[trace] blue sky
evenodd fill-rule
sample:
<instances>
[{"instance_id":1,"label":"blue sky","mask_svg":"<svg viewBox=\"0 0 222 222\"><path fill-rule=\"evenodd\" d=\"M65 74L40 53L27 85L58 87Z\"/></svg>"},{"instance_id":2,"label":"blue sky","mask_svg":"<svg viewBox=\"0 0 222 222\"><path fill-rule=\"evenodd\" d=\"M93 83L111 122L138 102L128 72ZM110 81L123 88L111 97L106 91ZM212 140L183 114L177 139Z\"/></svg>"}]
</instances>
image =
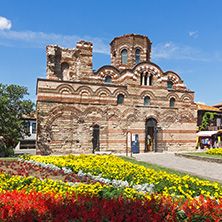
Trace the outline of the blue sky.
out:
<instances>
[{"instance_id":1,"label":"blue sky","mask_svg":"<svg viewBox=\"0 0 222 222\"><path fill-rule=\"evenodd\" d=\"M135 1L129 0L78 0L0 0L0 82L4 84L19 84L27 87L30 94L29 98L35 101L36 97L36 86L37 78L46 78L46 46L50 44L57 44L63 47L74 48L78 40L87 40L93 42L94 50L93 67L97 69L106 64L110 64L109 45L113 38L121 35L134 33L148 36L152 43L152 50L151 61L160 66L163 71L171 70L179 74L189 89L195 91L195 101L204 103L208 105L212 105L222 102L222 95L221 91L222 83L221 77L222 73L222 0L139 0Z\"/></svg>"}]
</instances>

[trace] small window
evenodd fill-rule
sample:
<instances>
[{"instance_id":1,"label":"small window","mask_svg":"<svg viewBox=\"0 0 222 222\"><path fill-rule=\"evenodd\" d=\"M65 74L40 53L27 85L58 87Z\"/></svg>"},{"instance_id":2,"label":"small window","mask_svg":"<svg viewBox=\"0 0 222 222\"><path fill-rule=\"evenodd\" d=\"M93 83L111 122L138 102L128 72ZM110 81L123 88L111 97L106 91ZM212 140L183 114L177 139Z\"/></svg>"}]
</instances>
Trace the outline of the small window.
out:
<instances>
[{"instance_id":1,"label":"small window","mask_svg":"<svg viewBox=\"0 0 222 222\"><path fill-rule=\"evenodd\" d=\"M110 76L106 76L105 81L107 83L111 83L111 77Z\"/></svg>"},{"instance_id":2,"label":"small window","mask_svg":"<svg viewBox=\"0 0 222 222\"><path fill-rule=\"evenodd\" d=\"M147 72L144 77L144 85L148 85L148 83L149 77Z\"/></svg>"},{"instance_id":3,"label":"small window","mask_svg":"<svg viewBox=\"0 0 222 222\"><path fill-rule=\"evenodd\" d=\"M148 85L151 86L152 86L153 76L152 74L151 74L148 79Z\"/></svg>"},{"instance_id":4,"label":"small window","mask_svg":"<svg viewBox=\"0 0 222 222\"><path fill-rule=\"evenodd\" d=\"M167 81L167 87L168 89L172 89L173 87L173 83L171 81Z\"/></svg>"},{"instance_id":5,"label":"small window","mask_svg":"<svg viewBox=\"0 0 222 222\"><path fill-rule=\"evenodd\" d=\"M117 104L123 104L124 98L125 97L121 94L119 94L117 98Z\"/></svg>"},{"instance_id":6,"label":"small window","mask_svg":"<svg viewBox=\"0 0 222 222\"><path fill-rule=\"evenodd\" d=\"M175 105L175 100L176 99L172 98L170 100L170 107L174 107Z\"/></svg>"},{"instance_id":7,"label":"small window","mask_svg":"<svg viewBox=\"0 0 222 222\"><path fill-rule=\"evenodd\" d=\"M143 85L143 73L141 73L140 76L140 85Z\"/></svg>"},{"instance_id":8,"label":"small window","mask_svg":"<svg viewBox=\"0 0 222 222\"><path fill-rule=\"evenodd\" d=\"M36 132L36 123L32 123L32 134L35 134Z\"/></svg>"},{"instance_id":9,"label":"small window","mask_svg":"<svg viewBox=\"0 0 222 222\"><path fill-rule=\"evenodd\" d=\"M149 106L149 97L147 95L144 99L144 106Z\"/></svg>"},{"instance_id":10,"label":"small window","mask_svg":"<svg viewBox=\"0 0 222 222\"><path fill-rule=\"evenodd\" d=\"M135 52L135 64L138 64L140 61L140 50L138 48Z\"/></svg>"},{"instance_id":11,"label":"small window","mask_svg":"<svg viewBox=\"0 0 222 222\"><path fill-rule=\"evenodd\" d=\"M122 52L122 64L126 64L127 62L127 51L125 48Z\"/></svg>"}]
</instances>

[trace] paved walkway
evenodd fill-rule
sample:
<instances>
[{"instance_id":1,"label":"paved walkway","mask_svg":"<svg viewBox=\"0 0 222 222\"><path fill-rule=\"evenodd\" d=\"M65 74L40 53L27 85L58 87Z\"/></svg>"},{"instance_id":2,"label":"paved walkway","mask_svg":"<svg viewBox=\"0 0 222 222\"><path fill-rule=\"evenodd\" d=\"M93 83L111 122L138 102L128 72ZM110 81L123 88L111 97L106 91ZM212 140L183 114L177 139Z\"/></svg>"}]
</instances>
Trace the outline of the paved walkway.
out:
<instances>
[{"instance_id":1,"label":"paved walkway","mask_svg":"<svg viewBox=\"0 0 222 222\"><path fill-rule=\"evenodd\" d=\"M137 159L135 160L142 161L172 169L185 173L201 177L210 180L215 181L222 182L222 164L206 162L206 161L195 160L182 157L178 157L174 155L174 153L169 152L166 152L162 153L149 153L133 154L133 157Z\"/></svg>"}]
</instances>

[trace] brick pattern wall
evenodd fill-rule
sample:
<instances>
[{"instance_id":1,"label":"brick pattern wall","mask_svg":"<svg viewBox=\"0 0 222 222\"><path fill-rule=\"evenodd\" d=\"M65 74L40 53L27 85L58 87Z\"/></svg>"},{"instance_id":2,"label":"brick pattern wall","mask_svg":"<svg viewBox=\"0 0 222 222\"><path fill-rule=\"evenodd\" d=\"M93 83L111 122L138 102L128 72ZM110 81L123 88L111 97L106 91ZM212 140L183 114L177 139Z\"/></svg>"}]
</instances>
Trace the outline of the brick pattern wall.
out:
<instances>
[{"instance_id":1,"label":"brick pattern wall","mask_svg":"<svg viewBox=\"0 0 222 222\"><path fill-rule=\"evenodd\" d=\"M143 48L144 52L150 50L148 54L144 54L144 61L132 67L133 59L129 66L130 68L121 70L113 66L104 66L93 73L91 61L92 45L91 43L80 41L75 49L66 49L56 46L47 46L47 79L38 79L37 86L37 107L38 111L37 120L37 152L42 154L59 153L92 153L93 141L93 126L99 125L100 131L100 150L121 153L126 152L126 136L128 131L139 135L139 152L145 152L145 123L148 118L154 118L157 122L158 131L157 134L157 151L193 150L195 148L196 136L196 121L197 115L193 92L187 89L180 77L174 72L164 72L155 64L149 61L151 48L151 44L147 37L133 35L118 37L111 42L111 51L119 48L119 46L129 40L127 44L138 45ZM141 85L141 79L145 72L152 76L152 85ZM117 104L117 99L119 94L124 95L124 104ZM173 81L173 89L167 89L167 81ZM175 98L175 106L170 108L170 99ZM144 106L144 98L149 96L149 104ZM111 83L105 83L106 76L111 76ZM61 65L65 62L68 63L69 67ZM65 67L63 71L60 67Z\"/></svg>"}]
</instances>

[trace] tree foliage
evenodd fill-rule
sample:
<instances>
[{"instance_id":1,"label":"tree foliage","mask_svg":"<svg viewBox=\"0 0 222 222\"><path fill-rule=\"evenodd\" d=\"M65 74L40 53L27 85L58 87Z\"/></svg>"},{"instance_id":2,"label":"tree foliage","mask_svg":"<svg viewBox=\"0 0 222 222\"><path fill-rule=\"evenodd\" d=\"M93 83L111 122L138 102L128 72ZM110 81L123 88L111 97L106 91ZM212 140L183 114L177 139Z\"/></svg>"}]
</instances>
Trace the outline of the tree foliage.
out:
<instances>
[{"instance_id":1,"label":"tree foliage","mask_svg":"<svg viewBox=\"0 0 222 222\"><path fill-rule=\"evenodd\" d=\"M22 138L30 133L27 130L28 122L22 118L24 114L25 115L33 115L34 111L35 104L30 100L23 99L25 95L29 95L27 88L22 86L16 85L5 85L0 83L0 136L3 136L7 148L15 147L19 140L19 138Z\"/></svg>"},{"instance_id":2,"label":"tree foliage","mask_svg":"<svg viewBox=\"0 0 222 222\"><path fill-rule=\"evenodd\" d=\"M206 130L210 123L210 121L213 121L214 120L214 116L219 114L215 112L205 112L202 118L202 122L200 127L200 131L205 130Z\"/></svg>"}]
</instances>

